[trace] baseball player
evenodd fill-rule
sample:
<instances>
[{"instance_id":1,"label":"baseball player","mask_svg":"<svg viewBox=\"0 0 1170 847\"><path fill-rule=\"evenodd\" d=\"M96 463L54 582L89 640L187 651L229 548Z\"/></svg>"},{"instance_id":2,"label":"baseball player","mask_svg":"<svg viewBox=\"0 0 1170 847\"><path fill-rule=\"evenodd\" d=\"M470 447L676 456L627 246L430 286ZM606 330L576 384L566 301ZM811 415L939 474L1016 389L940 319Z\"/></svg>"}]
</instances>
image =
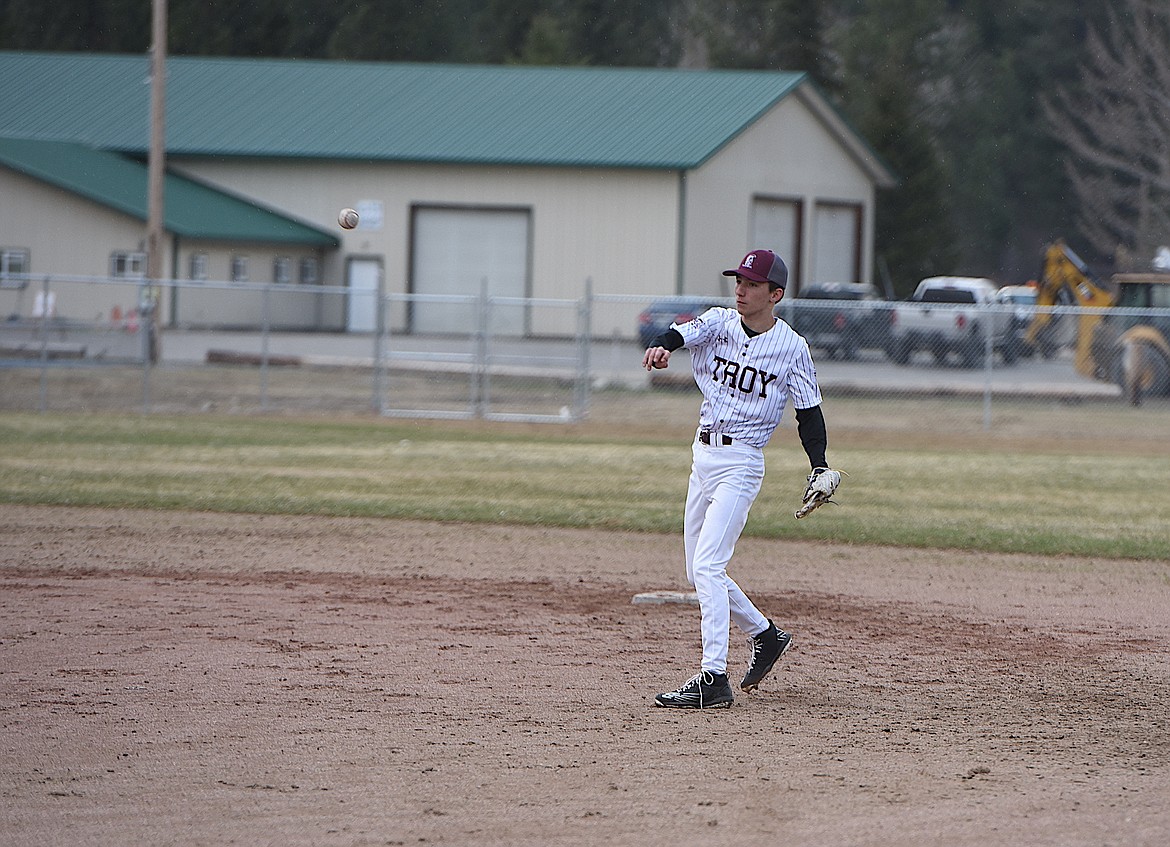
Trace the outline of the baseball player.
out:
<instances>
[{"instance_id":1,"label":"baseball player","mask_svg":"<svg viewBox=\"0 0 1170 847\"><path fill-rule=\"evenodd\" d=\"M751 659L739 686L745 692L753 691L792 644L792 637L763 615L726 572L765 472L763 452L790 398L794 404L799 436L813 468L809 483L828 469L825 454L827 439L819 388L807 341L772 313L783 296L789 273L781 257L766 248L749 251L737 268L722 273L735 277L735 309L715 307L683 325L674 324L650 343L642 363L647 370L667 368L673 351L685 345L691 353L694 378L703 396L683 521L686 577L696 590L701 611L702 658L700 671L676 690L656 695L658 707L697 708L729 707L734 698L727 672L729 631L732 620L751 640Z\"/></svg>"}]
</instances>

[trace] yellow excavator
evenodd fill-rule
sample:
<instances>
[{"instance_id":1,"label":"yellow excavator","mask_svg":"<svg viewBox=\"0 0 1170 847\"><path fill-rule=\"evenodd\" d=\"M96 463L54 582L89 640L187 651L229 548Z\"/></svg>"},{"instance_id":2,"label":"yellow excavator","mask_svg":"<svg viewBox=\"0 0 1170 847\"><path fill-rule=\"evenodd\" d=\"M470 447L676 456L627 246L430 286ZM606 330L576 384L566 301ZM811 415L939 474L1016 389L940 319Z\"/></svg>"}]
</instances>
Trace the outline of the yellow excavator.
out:
<instances>
[{"instance_id":1,"label":"yellow excavator","mask_svg":"<svg viewBox=\"0 0 1170 847\"><path fill-rule=\"evenodd\" d=\"M1140 405L1144 396L1170 395L1170 317L1130 313L1115 314L1085 314L1078 317L1074 363L1077 371L1085 376L1118 384L1130 404ZM1064 242L1059 240L1047 246L1037 289L1036 306L1041 307L1071 303L1083 307L1115 307L1126 310L1170 308L1170 273L1129 273L1112 275L1108 283L1103 283ZM1033 350L1046 357L1053 355L1058 346L1057 327L1052 314L1039 309L1024 333L1024 341Z\"/></svg>"}]
</instances>

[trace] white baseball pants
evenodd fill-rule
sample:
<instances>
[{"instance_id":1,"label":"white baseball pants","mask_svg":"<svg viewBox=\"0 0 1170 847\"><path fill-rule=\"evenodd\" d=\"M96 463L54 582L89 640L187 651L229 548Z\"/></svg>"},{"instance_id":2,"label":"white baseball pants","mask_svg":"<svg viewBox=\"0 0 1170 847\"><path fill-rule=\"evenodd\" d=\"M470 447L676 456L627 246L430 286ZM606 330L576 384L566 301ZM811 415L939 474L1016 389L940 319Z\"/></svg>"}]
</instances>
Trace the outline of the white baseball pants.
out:
<instances>
[{"instance_id":1,"label":"white baseball pants","mask_svg":"<svg viewBox=\"0 0 1170 847\"><path fill-rule=\"evenodd\" d=\"M726 674L730 624L732 620L746 635L755 635L767 629L768 621L726 572L737 541L746 523L749 511L760 489L764 474L764 455L759 448L737 443L725 446L708 446L695 439L684 521L684 538L687 579L696 590L700 606L703 653L701 670Z\"/></svg>"}]
</instances>

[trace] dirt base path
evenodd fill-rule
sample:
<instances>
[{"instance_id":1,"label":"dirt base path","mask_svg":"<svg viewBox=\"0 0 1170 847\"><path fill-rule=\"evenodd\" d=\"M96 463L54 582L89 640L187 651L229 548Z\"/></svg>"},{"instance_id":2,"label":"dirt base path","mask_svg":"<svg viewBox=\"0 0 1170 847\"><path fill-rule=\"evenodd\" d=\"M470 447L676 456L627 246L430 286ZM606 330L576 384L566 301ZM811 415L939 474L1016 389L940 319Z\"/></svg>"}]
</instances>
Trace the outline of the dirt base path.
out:
<instances>
[{"instance_id":1,"label":"dirt base path","mask_svg":"<svg viewBox=\"0 0 1170 847\"><path fill-rule=\"evenodd\" d=\"M0 507L0 844L661 845L777 843L792 845L1166 845L1170 832L1170 564L989 555L743 540L732 573L769 615L796 634L796 646L758 692L721 711L683 712L654 708L653 694L678 685L697 668L697 607L632 604L635 592L681 589L681 541L669 536L415 522L12 507ZM733 674L741 674L748 647L737 635L732 648Z\"/></svg>"}]
</instances>

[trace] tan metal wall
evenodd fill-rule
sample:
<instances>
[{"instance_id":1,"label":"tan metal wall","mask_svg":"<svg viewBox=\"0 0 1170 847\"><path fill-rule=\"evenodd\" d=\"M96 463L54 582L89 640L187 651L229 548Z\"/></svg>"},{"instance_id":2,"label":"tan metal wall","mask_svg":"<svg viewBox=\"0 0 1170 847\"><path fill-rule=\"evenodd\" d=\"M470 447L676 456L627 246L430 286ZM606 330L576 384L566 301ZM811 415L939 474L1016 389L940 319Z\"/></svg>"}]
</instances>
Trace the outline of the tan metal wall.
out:
<instances>
[{"instance_id":1,"label":"tan metal wall","mask_svg":"<svg viewBox=\"0 0 1170 847\"><path fill-rule=\"evenodd\" d=\"M116 250L134 252L145 250L145 222L117 212L73 194L0 166L0 246L29 248L32 272L100 276L108 275L110 254Z\"/></svg>"},{"instance_id":2,"label":"tan metal wall","mask_svg":"<svg viewBox=\"0 0 1170 847\"><path fill-rule=\"evenodd\" d=\"M28 249L32 275L108 277L112 252L145 252L146 222L0 166L0 249ZM232 254L243 253L249 257L251 282L271 283L275 256L290 256L296 280L297 264L302 256L322 256L318 251L294 246L248 243L207 242L180 240L176 278L188 279L191 253L207 253L209 280L228 280ZM128 279L124 285L92 286L54 282L57 316L67 319L91 320L138 307L139 282ZM255 307L241 312L237 307L225 310L223 298L211 290L178 303L178 320L206 326L258 326L261 312L257 294ZM296 305L280 304L271 316L281 325L293 328L340 328L340 315L336 306L322 308L308 297L296 297ZM29 317L33 306L32 289L40 285L34 282L24 293L14 289L0 289L0 315ZM163 268L168 276L175 266L173 254L174 238L166 238ZM174 299L163 297L161 317L164 323L171 322Z\"/></svg>"},{"instance_id":3,"label":"tan metal wall","mask_svg":"<svg viewBox=\"0 0 1170 847\"><path fill-rule=\"evenodd\" d=\"M815 219L813 212L816 201L854 202L864 206L863 237L861 261L864 282L871 278L874 189L872 180L835 137L798 98L789 97L700 168L688 174L686 196L685 291L698 295L718 290L721 270L734 266L747 250L768 245L750 245L752 200L756 197L800 198L804 229L801 261L797 265L803 273L808 274Z\"/></svg>"},{"instance_id":4,"label":"tan metal wall","mask_svg":"<svg viewBox=\"0 0 1170 847\"><path fill-rule=\"evenodd\" d=\"M532 297L575 299L582 294L586 279L591 279L596 293L674 293L677 270L677 178L669 172L580 169L467 167L388 164L215 161L176 162L185 172L239 194L247 195L314 224L332 226L343 240L341 251L326 260L326 278L340 277L346 255L383 256L387 293L409 292L410 211L413 205L530 209L532 213ZM344 231L335 225L338 209L368 200L382 202L383 218L381 229ZM625 315L603 313L595 315L594 325L599 333L631 332Z\"/></svg>"}]
</instances>

